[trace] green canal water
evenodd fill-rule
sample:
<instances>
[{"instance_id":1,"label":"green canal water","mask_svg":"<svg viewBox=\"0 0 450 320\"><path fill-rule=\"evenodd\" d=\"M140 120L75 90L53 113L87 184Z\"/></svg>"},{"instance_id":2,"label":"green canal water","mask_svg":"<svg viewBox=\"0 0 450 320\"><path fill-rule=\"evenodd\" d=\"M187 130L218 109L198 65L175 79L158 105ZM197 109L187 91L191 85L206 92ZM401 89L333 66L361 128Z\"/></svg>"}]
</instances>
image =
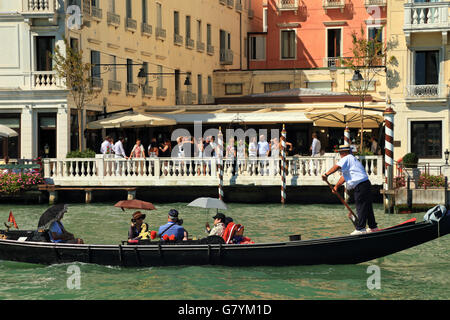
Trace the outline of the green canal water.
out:
<instances>
[{"instance_id":1,"label":"green canal water","mask_svg":"<svg viewBox=\"0 0 450 320\"><path fill-rule=\"evenodd\" d=\"M41 266L4 261L0 261L0 299L222 299L450 299L450 235L387 257L356 265L332 266L328 265L288 267L222 267L216 266L194 267L189 266L175 267L160 267L132 269L91 265L81 263L77 264L81 272L80 289L68 289L68 265ZM345 208L340 205L257 205L229 204L229 208L225 213L233 217L235 221L245 225L246 235L257 241L285 241L290 234L301 234L303 239L330 237L351 233L352 225L346 216ZM63 220L67 229L91 244L117 244L126 237L132 211L124 212L110 204L71 204ZM155 204L158 210L147 213L147 221L153 229L166 222L168 209L174 208L178 210L190 235L200 237L205 235L203 230L206 217L212 225L213 209L208 213L203 209L187 207L185 202L168 204ZM1 204L0 209L0 223L6 220L11 209L21 229L35 229L40 216L48 206L42 205L28 206ZM422 220L424 214L404 215L388 215L383 213L381 205L377 204L374 211L380 227L384 227L396 224L412 217ZM368 290L367 280L372 274L367 271L372 264L380 268L381 289Z\"/></svg>"}]
</instances>

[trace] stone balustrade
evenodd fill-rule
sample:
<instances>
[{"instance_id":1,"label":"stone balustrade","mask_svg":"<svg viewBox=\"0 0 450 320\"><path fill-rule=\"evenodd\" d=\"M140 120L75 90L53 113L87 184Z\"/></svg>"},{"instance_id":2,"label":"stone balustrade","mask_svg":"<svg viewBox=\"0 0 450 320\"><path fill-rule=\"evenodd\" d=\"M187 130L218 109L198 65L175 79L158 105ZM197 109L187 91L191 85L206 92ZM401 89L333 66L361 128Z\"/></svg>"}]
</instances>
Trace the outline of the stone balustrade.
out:
<instances>
[{"instance_id":1,"label":"stone balustrade","mask_svg":"<svg viewBox=\"0 0 450 320\"><path fill-rule=\"evenodd\" d=\"M44 176L49 183L62 186L194 186L216 186L218 182L218 158L156 158L134 159L116 159L107 155L91 159L44 159ZM281 181L280 171L281 165L281 158L269 157L267 158L249 158L233 160L228 158L223 158L224 178L224 185L249 185L272 186L280 185ZM287 186L320 186L324 184L320 176L337 162L337 157L287 157ZM383 156L367 156L360 159L373 185L383 185ZM330 177L330 183L336 183L340 176L336 174Z\"/></svg>"}]
</instances>

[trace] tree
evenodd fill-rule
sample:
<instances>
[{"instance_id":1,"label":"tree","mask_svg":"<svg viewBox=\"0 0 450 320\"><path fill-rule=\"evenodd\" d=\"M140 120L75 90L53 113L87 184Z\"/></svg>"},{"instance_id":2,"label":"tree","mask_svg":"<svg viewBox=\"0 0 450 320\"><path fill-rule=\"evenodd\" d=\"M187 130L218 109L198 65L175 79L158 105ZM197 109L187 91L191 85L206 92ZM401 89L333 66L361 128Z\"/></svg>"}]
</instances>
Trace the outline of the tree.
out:
<instances>
[{"instance_id":1,"label":"tree","mask_svg":"<svg viewBox=\"0 0 450 320\"><path fill-rule=\"evenodd\" d=\"M364 80L352 81L347 91L350 94L359 97L360 104L361 124L361 132L360 151L363 151L364 113L364 107L365 99L367 98L369 89L376 79L377 76L381 76L383 72L386 77L387 64L390 64L394 57L387 59L387 44L383 43L382 38L382 28L378 29L376 35L367 37L365 35L364 27L361 26L360 34L357 34L355 30L352 34L352 57L345 58L341 58L341 64L345 67L349 68L354 71L354 76L360 75Z\"/></svg>"},{"instance_id":2,"label":"tree","mask_svg":"<svg viewBox=\"0 0 450 320\"><path fill-rule=\"evenodd\" d=\"M56 46L54 56L53 54L54 64L54 69L59 77L65 80L65 84L70 93L77 110L78 120L78 138L79 152L83 151L82 142L82 132L83 125L82 116L82 112L86 104L90 101L94 99L96 95L92 88L91 81L91 64L82 62L83 52L77 48L72 48L66 39L64 39L65 49L65 54L62 53L58 45Z\"/></svg>"}]
</instances>

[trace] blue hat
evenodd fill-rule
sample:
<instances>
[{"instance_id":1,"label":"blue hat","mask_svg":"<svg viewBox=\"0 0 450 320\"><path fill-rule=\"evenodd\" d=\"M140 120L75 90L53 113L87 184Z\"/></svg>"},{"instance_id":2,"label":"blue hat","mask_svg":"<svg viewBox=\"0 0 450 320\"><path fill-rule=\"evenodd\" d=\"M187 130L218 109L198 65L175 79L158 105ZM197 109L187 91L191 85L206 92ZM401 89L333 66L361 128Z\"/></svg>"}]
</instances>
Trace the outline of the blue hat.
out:
<instances>
[{"instance_id":1,"label":"blue hat","mask_svg":"<svg viewBox=\"0 0 450 320\"><path fill-rule=\"evenodd\" d=\"M171 218L176 219L177 219L179 214L177 210L173 209L171 209L168 214Z\"/></svg>"}]
</instances>

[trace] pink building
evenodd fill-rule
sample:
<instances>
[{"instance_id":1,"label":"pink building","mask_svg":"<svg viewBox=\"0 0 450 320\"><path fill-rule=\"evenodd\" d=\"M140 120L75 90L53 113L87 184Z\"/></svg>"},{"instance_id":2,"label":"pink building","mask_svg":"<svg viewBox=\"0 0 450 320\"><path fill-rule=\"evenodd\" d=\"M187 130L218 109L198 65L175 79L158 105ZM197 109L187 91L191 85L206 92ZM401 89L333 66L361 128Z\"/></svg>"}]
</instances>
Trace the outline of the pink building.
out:
<instances>
[{"instance_id":1,"label":"pink building","mask_svg":"<svg viewBox=\"0 0 450 320\"><path fill-rule=\"evenodd\" d=\"M359 34L362 27L367 37L374 37L379 29L386 24L386 0L267 0L262 2L263 18L256 32L249 33L249 69L267 69L320 68L339 67L339 57L346 57L351 56L352 40L351 36L354 31ZM385 29L380 40L384 41Z\"/></svg>"}]
</instances>

